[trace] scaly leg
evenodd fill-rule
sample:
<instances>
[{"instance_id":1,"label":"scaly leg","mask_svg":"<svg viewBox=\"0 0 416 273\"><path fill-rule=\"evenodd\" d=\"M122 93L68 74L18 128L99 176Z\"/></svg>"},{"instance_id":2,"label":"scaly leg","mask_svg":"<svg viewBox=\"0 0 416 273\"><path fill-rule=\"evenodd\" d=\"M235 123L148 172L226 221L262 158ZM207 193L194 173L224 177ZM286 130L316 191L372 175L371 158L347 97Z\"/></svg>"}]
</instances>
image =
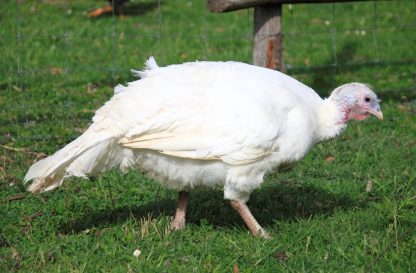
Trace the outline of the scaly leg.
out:
<instances>
[{"instance_id":1,"label":"scaly leg","mask_svg":"<svg viewBox=\"0 0 416 273\"><path fill-rule=\"evenodd\" d=\"M180 191L179 194L178 202L174 218L171 223L171 227L173 230L177 230L185 228L186 222L186 214L187 200L189 196L189 192L184 191Z\"/></svg>"},{"instance_id":2,"label":"scaly leg","mask_svg":"<svg viewBox=\"0 0 416 273\"><path fill-rule=\"evenodd\" d=\"M246 204L240 201L236 200L230 200L231 206L238 212L249 229L253 235L262 237L268 239L270 238L269 234L261 227L252 214Z\"/></svg>"}]
</instances>

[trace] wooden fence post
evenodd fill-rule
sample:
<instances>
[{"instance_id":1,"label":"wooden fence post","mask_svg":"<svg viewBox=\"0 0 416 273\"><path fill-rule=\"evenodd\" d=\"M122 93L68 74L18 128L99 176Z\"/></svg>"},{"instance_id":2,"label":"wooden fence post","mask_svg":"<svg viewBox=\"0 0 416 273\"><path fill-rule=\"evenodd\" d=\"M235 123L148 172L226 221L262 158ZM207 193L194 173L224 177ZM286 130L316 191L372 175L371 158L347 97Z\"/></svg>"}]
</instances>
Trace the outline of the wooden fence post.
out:
<instances>
[{"instance_id":1,"label":"wooden fence post","mask_svg":"<svg viewBox=\"0 0 416 273\"><path fill-rule=\"evenodd\" d=\"M256 6L254 12L254 37L253 60L254 65L265 67L272 69L276 69L280 71L284 71L283 54L283 49L282 16L282 4L269 4L271 5Z\"/></svg>"},{"instance_id":2,"label":"wooden fence post","mask_svg":"<svg viewBox=\"0 0 416 273\"><path fill-rule=\"evenodd\" d=\"M282 4L311 3L332 2L364 1L366 0L208 0L208 8L213 12L226 12L253 7L255 8L254 15L254 38L253 61L255 65L284 71L283 50L282 15Z\"/></svg>"}]
</instances>

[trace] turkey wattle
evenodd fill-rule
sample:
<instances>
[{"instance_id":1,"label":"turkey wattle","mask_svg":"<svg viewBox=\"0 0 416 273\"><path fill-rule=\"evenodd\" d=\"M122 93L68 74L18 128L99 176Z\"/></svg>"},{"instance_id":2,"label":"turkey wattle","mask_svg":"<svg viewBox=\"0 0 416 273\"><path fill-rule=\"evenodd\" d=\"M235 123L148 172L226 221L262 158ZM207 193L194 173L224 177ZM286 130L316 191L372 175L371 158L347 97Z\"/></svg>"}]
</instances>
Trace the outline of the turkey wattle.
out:
<instances>
[{"instance_id":1,"label":"turkey wattle","mask_svg":"<svg viewBox=\"0 0 416 273\"><path fill-rule=\"evenodd\" d=\"M328 99L322 99L310 88L281 72L236 62L197 62L158 67L154 59L149 58L144 71L133 71L142 78L125 86L118 85L112 98L96 112L93 122L83 134L54 154L33 164L24 178L25 182L33 180L28 189L32 192L48 191L61 185L64 179L71 176L84 177L97 174L113 168L125 169L131 167L137 167L167 186L179 191L179 201L175 216L171 224L174 229L184 228L187 197L192 189L198 186L224 185L224 196L239 213L253 234L268 237L266 233L257 222L246 205L251 192L260 186L266 172L284 166L290 166L302 159L315 143L335 137L343 131L350 120L362 120L372 114L379 118L383 117L376 94L365 84L349 83L336 88Z\"/></svg>"}]
</instances>

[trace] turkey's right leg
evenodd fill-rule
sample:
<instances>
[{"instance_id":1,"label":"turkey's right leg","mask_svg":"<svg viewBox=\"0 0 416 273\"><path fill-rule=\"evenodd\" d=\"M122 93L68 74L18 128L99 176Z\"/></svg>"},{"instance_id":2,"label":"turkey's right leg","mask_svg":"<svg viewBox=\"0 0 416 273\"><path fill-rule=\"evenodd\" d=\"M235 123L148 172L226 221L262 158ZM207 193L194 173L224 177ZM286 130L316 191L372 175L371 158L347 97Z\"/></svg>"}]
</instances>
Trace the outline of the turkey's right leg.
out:
<instances>
[{"instance_id":1,"label":"turkey's right leg","mask_svg":"<svg viewBox=\"0 0 416 273\"><path fill-rule=\"evenodd\" d=\"M171 228L175 230L177 230L185 228L186 222L186 215L187 201L189 196L189 192L184 191L180 191L179 194L178 198L178 202L174 218L171 223Z\"/></svg>"}]
</instances>

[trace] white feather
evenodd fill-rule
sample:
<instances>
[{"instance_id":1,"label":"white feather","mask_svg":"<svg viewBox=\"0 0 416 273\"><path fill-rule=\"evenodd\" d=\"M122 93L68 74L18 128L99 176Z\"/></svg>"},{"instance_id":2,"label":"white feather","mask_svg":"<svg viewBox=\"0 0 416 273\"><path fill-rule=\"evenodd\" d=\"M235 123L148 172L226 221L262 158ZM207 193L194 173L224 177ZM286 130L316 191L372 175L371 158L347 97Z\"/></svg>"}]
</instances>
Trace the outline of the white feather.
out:
<instances>
[{"instance_id":1,"label":"white feather","mask_svg":"<svg viewBox=\"0 0 416 273\"><path fill-rule=\"evenodd\" d=\"M152 56L146 61L144 70L143 71L135 70L131 69L131 71L132 75L136 77L143 78L147 76L149 71L152 70L159 68L159 67L156 62L153 56Z\"/></svg>"},{"instance_id":2,"label":"white feather","mask_svg":"<svg viewBox=\"0 0 416 273\"><path fill-rule=\"evenodd\" d=\"M125 87L123 85L119 84L115 86L114 91L115 94L119 93L125 90Z\"/></svg>"}]
</instances>

